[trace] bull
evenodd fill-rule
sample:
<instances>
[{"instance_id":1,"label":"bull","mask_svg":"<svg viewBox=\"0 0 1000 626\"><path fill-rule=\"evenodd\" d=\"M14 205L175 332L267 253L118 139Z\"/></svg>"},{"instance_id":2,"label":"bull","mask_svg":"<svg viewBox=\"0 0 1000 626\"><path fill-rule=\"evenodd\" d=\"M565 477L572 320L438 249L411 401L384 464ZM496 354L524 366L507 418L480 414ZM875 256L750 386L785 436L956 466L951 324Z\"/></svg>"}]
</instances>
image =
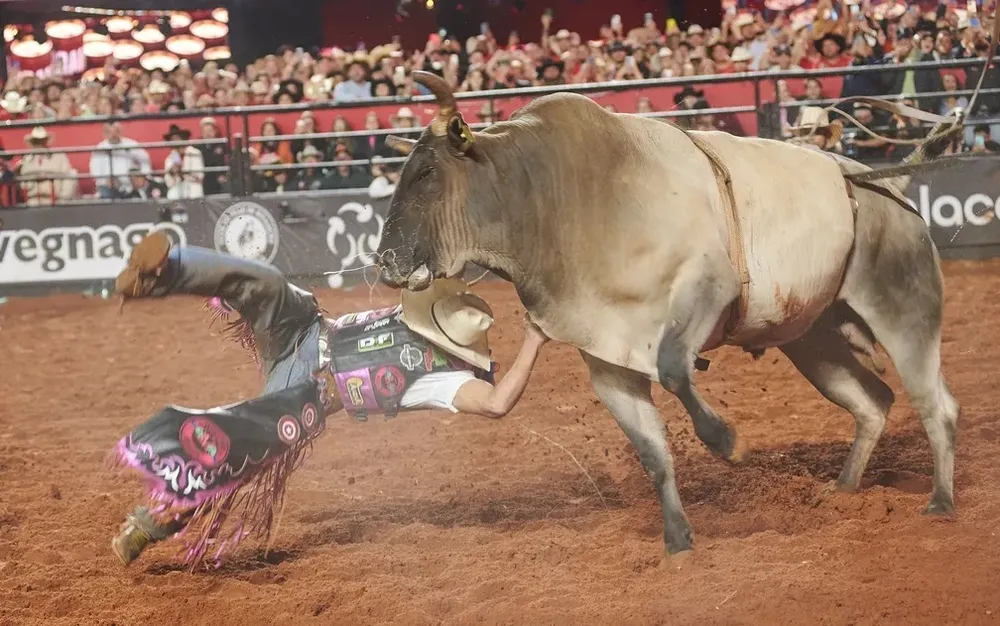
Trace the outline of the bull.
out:
<instances>
[{"instance_id":1,"label":"bull","mask_svg":"<svg viewBox=\"0 0 1000 626\"><path fill-rule=\"evenodd\" d=\"M856 490L883 429L895 394L860 358L880 345L893 362L922 421L933 451L933 487L926 515L953 512L954 440L960 409L942 374L940 359L943 283L938 253L920 216L900 208L898 190L850 184L844 174L869 168L801 146L716 132L689 132L662 121L609 112L585 96L564 92L538 97L505 121L475 133L464 122L448 84L431 73L415 73L415 78L435 95L439 112L417 141L391 137L388 143L407 156L390 208L378 252L381 282L392 287L422 290L436 277L456 277L469 262L485 267L513 284L532 320L552 339L576 346L586 363L595 392L633 444L660 498L667 554L691 550L693 534L679 495L664 425L650 395L653 380L680 399L700 440L718 457L737 464L744 448L734 428L701 397L693 377L701 353L729 344L758 355L777 347L822 395L854 416L855 438L840 475L829 488Z\"/></svg>"}]
</instances>

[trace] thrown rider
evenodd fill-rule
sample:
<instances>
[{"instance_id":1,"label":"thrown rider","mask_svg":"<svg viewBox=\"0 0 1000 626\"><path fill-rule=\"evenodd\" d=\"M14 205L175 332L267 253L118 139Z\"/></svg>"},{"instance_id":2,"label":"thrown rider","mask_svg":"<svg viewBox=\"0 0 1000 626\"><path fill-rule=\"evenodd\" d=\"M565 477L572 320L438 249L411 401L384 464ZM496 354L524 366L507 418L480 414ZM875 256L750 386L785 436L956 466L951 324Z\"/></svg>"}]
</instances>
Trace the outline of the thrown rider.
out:
<instances>
[{"instance_id":1,"label":"thrown rider","mask_svg":"<svg viewBox=\"0 0 1000 626\"><path fill-rule=\"evenodd\" d=\"M116 291L127 299L185 294L205 297L221 318L237 312L239 318L230 322L229 332L251 351L267 381L258 397L200 412L169 405L118 441L115 458L119 464L137 470L146 479L148 506L136 506L112 541L112 549L126 566L135 560L148 545L174 536L185 540L185 561L193 568L207 557L218 560L223 553L249 534L269 536L275 505L282 500L287 479L324 427L326 418L342 410L363 421L370 415L394 416L401 410L439 409L493 417L504 416L520 398L546 336L526 317L524 342L508 373L495 385L496 362L491 361L487 333L494 320L490 306L458 280L435 280L424 292L403 291L400 305L328 318L312 295L287 281L275 267L193 246L173 246L164 232L156 231L137 244L116 281Z\"/></svg>"}]
</instances>

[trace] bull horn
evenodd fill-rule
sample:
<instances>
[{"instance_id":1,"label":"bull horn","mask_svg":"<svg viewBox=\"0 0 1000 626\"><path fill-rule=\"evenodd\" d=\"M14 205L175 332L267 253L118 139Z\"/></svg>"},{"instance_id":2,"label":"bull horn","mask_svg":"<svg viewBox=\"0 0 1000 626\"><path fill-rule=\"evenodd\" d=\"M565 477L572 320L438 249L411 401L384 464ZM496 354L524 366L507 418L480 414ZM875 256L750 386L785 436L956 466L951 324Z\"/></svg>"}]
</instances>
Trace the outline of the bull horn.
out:
<instances>
[{"instance_id":1,"label":"bull horn","mask_svg":"<svg viewBox=\"0 0 1000 626\"><path fill-rule=\"evenodd\" d=\"M393 135L386 136L385 145L403 155L409 155L417 144L416 140L401 137Z\"/></svg>"},{"instance_id":2,"label":"bull horn","mask_svg":"<svg viewBox=\"0 0 1000 626\"><path fill-rule=\"evenodd\" d=\"M439 110L436 119L431 122L431 129L434 135L441 137L446 135L448 124L456 110L456 102L451 88L443 78L433 73L418 70L412 73L414 81L430 90L435 96Z\"/></svg>"}]
</instances>

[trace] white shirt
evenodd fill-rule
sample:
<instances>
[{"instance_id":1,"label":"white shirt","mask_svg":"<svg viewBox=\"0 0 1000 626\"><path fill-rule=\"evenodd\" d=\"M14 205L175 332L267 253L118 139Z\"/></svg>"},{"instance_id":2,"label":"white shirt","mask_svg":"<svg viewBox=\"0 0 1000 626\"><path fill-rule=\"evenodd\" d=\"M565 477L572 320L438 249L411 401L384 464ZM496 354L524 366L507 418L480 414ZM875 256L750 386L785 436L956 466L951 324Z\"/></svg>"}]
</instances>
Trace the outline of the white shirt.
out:
<instances>
[{"instance_id":1,"label":"white shirt","mask_svg":"<svg viewBox=\"0 0 1000 626\"><path fill-rule=\"evenodd\" d=\"M454 406L453 402L460 388L467 382L476 378L471 371L437 372L428 373L416 380L407 390L400 401L402 408L413 409L446 409L454 413L460 412Z\"/></svg>"},{"instance_id":2,"label":"white shirt","mask_svg":"<svg viewBox=\"0 0 1000 626\"><path fill-rule=\"evenodd\" d=\"M113 152L93 152L90 159L89 171L96 177L96 185L107 185L107 178L112 175L118 180L121 188L127 188L130 183L129 172L132 167L138 167L143 173L150 173L151 165L149 154L145 149L137 147L137 141L123 136L115 147L106 140L101 141L96 148L107 148L116 147L121 149Z\"/></svg>"}]
</instances>

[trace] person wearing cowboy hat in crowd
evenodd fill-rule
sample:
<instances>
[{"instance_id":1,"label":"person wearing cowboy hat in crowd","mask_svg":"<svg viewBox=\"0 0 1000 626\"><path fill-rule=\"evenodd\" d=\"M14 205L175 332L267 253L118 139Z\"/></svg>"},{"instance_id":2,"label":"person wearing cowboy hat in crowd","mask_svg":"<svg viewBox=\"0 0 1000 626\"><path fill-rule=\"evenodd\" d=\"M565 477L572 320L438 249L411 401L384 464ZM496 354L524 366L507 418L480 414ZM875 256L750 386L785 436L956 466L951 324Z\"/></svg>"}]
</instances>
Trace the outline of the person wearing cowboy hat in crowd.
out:
<instances>
[{"instance_id":1,"label":"person wearing cowboy hat in crowd","mask_svg":"<svg viewBox=\"0 0 1000 626\"><path fill-rule=\"evenodd\" d=\"M320 188L325 190L336 189L360 189L369 187L372 180L370 174L359 166L345 164L332 168L322 179ZM354 158L345 144L336 144L333 161L342 162L348 162L354 160Z\"/></svg>"},{"instance_id":2,"label":"person wearing cowboy hat in crowd","mask_svg":"<svg viewBox=\"0 0 1000 626\"><path fill-rule=\"evenodd\" d=\"M153 200L166 199L168 190L166 186L154 180L144 171L134 166L130 169L130 190L124 197L128 199Z\"/></svg>"},{"instance_id":3,"label":"person wearing cowboy hat in crowd","mask_svg":"<svg viewBox=\"0 0 1000 626\"><path fill-rule=\"evenodd\" d=\"M64 152L27 154L22 158L18 174L26 204L30 206L48 206L65 202L75 199L77 195L78 185L75 178L76 172L72 167L68 157ZM36 126L24 137L29 150L49 150L51 135L44 126Z\"/></svg>"},{"instance_id":4,"label":"person wearing cowboy hat in crowd","mask_svg":"<svg viewBox=\"0 0 1000 626\"><path fill-rule=\"evenodd\" d=\"M149 85L147 103L145 112L150 113L159 112L164 110L168 102L172 91L170 85L160 80L153 80Z\"/></svg>"},{"instance_id":5,"label":"person wearing cowboy hat in crowd","mask_svg":"<svg viewBox=\"0 0 1000 626\"><path fill-rule=\"evenodd\" d=\"M332 416L344 412L363 422L378 414L391 418L402 412L428 409L497 419L509 413L523 394L535 363L547 338L525 314L523 342L507 373L497 381L498 365L492 358L489 337L495 315L488 304L459 279L436 279L422 292L403 291L398 305L328 318L312 294L291 284L275 267L193 246L174 246L164 231L155 231L135 246L123 271L116 278L115 289L125 300L185 295L209 298L209 306L222 316L239 315L229 326L230 334L251 351L265 380L259 396L205 411L168 406L125 435L116 446L118 461L148 479L147 504L130 512L111 543L113 553L128 566L149 546L185 531L187 563L196 567L206 555L216 560L244 534L267 533L287 479ZM159 470L180 463L192 473L183 484L157 479ZM196 495L188 493L197 479Z\"/></svg>"},{"instance_id":6,"label":"person wearing cowboy hat in crowd","mask_svg":"<svg viewBox=\"0 0 1000 626\"><path fill-rule=\"evenodd\" d=\"M283 193L292 189L289 183L289 170L282 168L268 168L261 173L264 175L256 177L255 186L257 191L267 193ZM261 156L258 161L260 166L277 165L282 164L279 156L274 153L269 153Z\"/></svg>"},{"instance_id":7,"label":"person wearing cowboy hat in crowd","mask_svg":"<svg viewBox=\"0 0 1000 626\"><path fill-rule=\"evenodd\" d=\"M720 74L729 73L744 73L750 71L750 65L753 59L749 50L743 46L739 46L732 51L729 59L730 63L725 69L719 71Z\"/></svg>"},{"instance_id":8,"label":"person wearing cowboy hat in crowd","mask_svg":"<svg viewBox=\"0 0 1000 626\"><path fill-rule=\"evenodd\" d=\"M370 99L372 95L372 85L368 79L369 69L367 63L359 58L353 58L346 66L347 80L336 85L333 91L333 100L337 102L344 102Z\"/></svg>"},{"instance_id":9,"label":"person wearing cowboy hat in crowd","mask_svg":"<svg viewBox=\"0 0 1000 626\"><path fill-rule=\"evenodd\" d=\"M842 152L840 142L843 132L843 124L839 119L831 123L829 117L829 113L821 107L803 107L797 125L788 129L792 137L788 142L800 145L806 145L823 151L836 152Z\"/></svg>"},{"instance_id":10,"label":"person wearing cowboy hat in crowd","mask_svg":"<svg viewBox=\"0 0 1000 626\"><path fill-rule=\"evenodd\" d=\"M313 145L309 144L304 147L302 151L297 154L297 161L304 166L296 175L291 184L291 189L299 191L318 190L325 172L314 164L321 162L323 158L323 153Z\"/></svg>"},{"instance_id":11,"label":"person wearing cowboy hat in crowd","mask_svg":"<svg viewBox=\"0 0 1000 626\"><path fill-rule=\"evenodd\" d=\"M682 111L687 110L693 110L695 106L699 101L704 99L705 95L704 90L696 89L690 85L685 85L683 89L674 95L674 102L677 109Z\"/></svg>"},{"instance_id":12,"label":"person wearing cowboy hat in crowd","mask_svg":"<svg viewBox=\"0 0 1000 626\"><path fill-rule=\"evenodd\" d=\"M554 59L550 57L546 57L541 62L538 68L536 84L539 86L552 86L564 84L563 73L565 66L562 60Z\"/></svg>"},{"instance_id":13,"label":"person wearing cowboy hat in crowd","mask_svg":"<svg viewBox=\"0 0 1000 626\"><path fill-rule=\"evenodd\" d=\"M17 120L28 119L30 114L28 110L28 98L15 91L11 91L6 93L0 101L0 108L2 108L2 112L0 112L0 120L8 120L13 121Z\"/></svg>"},{"instance_id":14,"label":"person wearing cowboy hat in crowd","mask_svg":"<svg viewBox=\"0 0 1000 626\"><path fill-rule=\"evenodd\" d=\"M204 144L197 146L201 153L204 167L223 167L227 165L226 153L227 145L215 143L213 144ZM227 189L227 175L225 171L205 173L203 184L204 195L212 195L224 193ZM214 117L209 116L201 119L199 123L202 139L213 140L220 138L221 132L218 122Z\"/></svg>"},{"instance_id":15,"label":"person wearing cowboy hat in crowd","mask_svg":"<svg viewBox=\"0 0 1000 626\"><path fill-rule=\"evenodd\" d=\"M405 106L398 109L396 113L390 115L389 120L390 126L395 129L416 129L419 121L416 116L410 108ZM402 136L407 136L404 132Z\"/></svg>"},{"instance_id":16,"label":"person wearing cowboy hat in crowd","mask_svg":"<svg viewBox=\"0 0 1000 626\"><path fill-rule=\"evenodd\" d=\"M841 68L851 65L852 57L846 54L847 43L844 36L835 32L829 32L814 40L814 46L821 56L817 58L813 57L811 67L807 67L805 63L807 59L803 59L803 69L810 69Z\"/></svg>"},{"instance_id":17,"label":"person wearing cowboy hat in crowd","mask_svg":"<svg viewBox=\"0 0 1000 626\"><path fill-rule=\"evenodd\" d=\"M171 200L199 198L204 196L203 182L204 176L204 163L201 150L190 144L180 147L174 147L165 159L164 170L164 181L168 189L167 198ZM164 142L181 142L188 141L191 136L191 131L179 127L172 123L163 137Z\"/></svg>"},{"instance_id":18,"label":"person wearing cowboy hat in crowd","mask_svg":"<svg viewBox=\"0 0 1000 626\"><path fill-rule=\"evenodd\" d=\"M388 198L393 194L398 183L402 167L402 162L387 162L386 159L380 156L376 156L371 159L372 163L372 172L374 179L368 189L369 196L374 200Z\"/></svg>"},{"instance_id":19,"label":"person wearing cowboy hat in crowd","mask_svg":"<svg viewBox=\"0 0 1000 626\"><path fill-rule=\"evenodd\" d=\"M120 123L116 121L105 122L103 129L104 139L97 145L90 158L89 171L95 181L99 198L104 199L120 198L123 191L128 189L129 182L128 173L134 165L145 172L152 169L149 153L144 149L139 147L135 140L122 136Z\"/></svg>"}]
</instances>

